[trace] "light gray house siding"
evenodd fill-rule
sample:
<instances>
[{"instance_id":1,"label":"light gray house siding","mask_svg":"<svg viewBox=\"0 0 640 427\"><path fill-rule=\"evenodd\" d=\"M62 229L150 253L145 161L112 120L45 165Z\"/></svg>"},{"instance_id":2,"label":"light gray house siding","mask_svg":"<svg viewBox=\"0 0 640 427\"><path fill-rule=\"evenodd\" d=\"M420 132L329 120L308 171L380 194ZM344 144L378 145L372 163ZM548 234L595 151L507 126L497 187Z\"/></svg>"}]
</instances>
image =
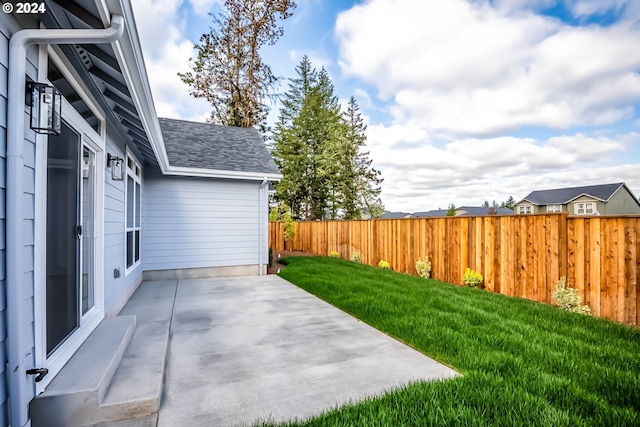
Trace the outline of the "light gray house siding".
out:
<instances>
[{"instance_id":1,"label":"light gray house siding","mask_svg":"<svg viewBox=\"0 0 640 427\"><path fill-rule=\"evenodd\" d=\"M9 372L7 368L8 357L7 334L8 323L14 320L7 318L6 305L6 222L6 191L7 109L9 46L10 36L20 30L21 26L10 15L4 13L0 15L0 191L0 219L1 223L0 240L0 353L2 363L0 363L0 425L8 424L9 407L8 390ZM23 169L23 192L21 200L23 216L20 233L22 252L20 258L21 265L19 267L22 278L20 299L24 307L28 307L31 315L26 317L24 324L19 325L23 339L20 354L24 355L26 364L33 366L35 362L34 350L35 346L33 333L34 327L33 309L34 281L35 197L35 133L30 130L25 131ZM33 46L27 49L26 74L32 79L37 81L38 48ZM27 392L26 401L30 400L35 394L32 378L21 374L20 380L26 385L23 389ZM28 109L25 105L25 125L29 124ZM22 418L26 419L26 406ZM23 372L16 372L17 376Z\"/></svg>"},{"instance_id":2,"label":"light gray house siding","mask_svg":"<svg viewBox=\"0 0 640 427\"><path fill-rule=\"evenodd\" d=\"M107 316L117 314L135 290L142 280L142 273L144 265L144 260L131 272L125 275L125 189L126 181L114 181L111 177L111 169L107 166L105 170L104 230L104 286L105 312ZM108 134L107 139L106 152L126 160L124 144L117 144ZM143 178L141 189L141 211L144 216L145 205L144 201L145 187ZM119 270L120 277L115 277L115 270ZM144 225L142 233L144 234Z\"/></svg>"},{"instance_id":3,"label":"light gray house siding","mask_svg":"<svg viewBox=\"0 0 640 427\"><path fill-rule=\"evenodd\" d=\"M143 261L145 270L166 270L242 266L256 266L254 274L258 273L260 232L259 194L260 182L224 180L204 178L161 176L159 172L148 170L145 179L145 215L143 219Z\"/></svg>"},{"instance_id":4,"label":"light gray house siding","mask_svg":"<svg viewBox=\"0 0 640 427\"><path fill-rule=\"evenodd\" d=\"M6 268L5 264L6 256L5 223L6 214L5 203L6 152L7 104L8 53L9 37L4 25L0 25L0 425L6 425L8 421L8 394L6 372L7 353L6 348L7 327L6 322Z\"/></svg>"},{"instance_id":5,"label":"light gray house siding","mask_svg":"<svg viewBox=\"0 0 640 427\"><path fill-rule=\"evenodd\" d=\"M614 213L619 214L640 214L640 205L638 202L626 188L623 186L615 192L604 207L604 214Z\"/></svg>"}]
</instances>

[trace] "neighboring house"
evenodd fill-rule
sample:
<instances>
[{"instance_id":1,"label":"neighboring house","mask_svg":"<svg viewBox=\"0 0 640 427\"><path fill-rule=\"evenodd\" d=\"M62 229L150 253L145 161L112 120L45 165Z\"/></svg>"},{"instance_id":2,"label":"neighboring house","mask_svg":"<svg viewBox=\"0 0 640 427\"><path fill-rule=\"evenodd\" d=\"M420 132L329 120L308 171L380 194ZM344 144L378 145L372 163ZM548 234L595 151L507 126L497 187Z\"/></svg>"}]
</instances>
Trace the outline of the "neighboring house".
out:
<instances>
[{"instance_id":1,"label":"neighboring house","mask_svg":"<svg viewBox=\"0 0 640 427\"><path fill-rule=\"evenodd\" d=\"M0 425L29 426L29 401L42 392L103 319L117 314L144 278L172 278L238 274L262 274L267 263L267 182L282 178L256 131L157 118L129 0L97 1L79 0L46 3L46 12L33 14L0 13L0 200L0 321L3 325L0 337ZM28 82L48 83L62 93L60 136L35 133L31 126L32 113L24 98ZM27 371L38 367L49 371L39 383ZM62 33L51 32L57 28L72 29ZM48 126L47 120L41 120L34 125Z\"/></svg>"},{"instance_id":2,"label":"neighboring house","mask_svg":"<svg viewBox=\"0 0 640 427\"><path fill-rule=\"evenodd\" d=\"M515 213L520 214L556 212L567 212L571 215L608 215L631 214L640 214L640 203L625 183L618 183L534 191L530 193L515 205Z\"/></svg>"}]
</instances>

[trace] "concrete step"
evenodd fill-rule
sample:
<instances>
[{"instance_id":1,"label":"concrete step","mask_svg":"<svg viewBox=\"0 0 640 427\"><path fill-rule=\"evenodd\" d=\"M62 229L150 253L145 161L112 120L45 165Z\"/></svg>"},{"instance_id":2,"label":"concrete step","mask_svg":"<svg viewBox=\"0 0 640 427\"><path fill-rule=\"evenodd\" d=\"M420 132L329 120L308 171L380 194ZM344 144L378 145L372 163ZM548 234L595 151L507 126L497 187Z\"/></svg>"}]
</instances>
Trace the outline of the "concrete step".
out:
<instances>
[{"instance_id":1,"label":"concrete step","mask_svg":"<svg viewBox=\"0 0 640 427\"><path fill-rule=\"evenodd\" d=\"M91 424L99 405L102 401L134 332L136 321L135 316L118 316L104 319L80 347L47 387L47 389L30 403L29 408L32 427L65 427Z\"/></svg>"},{"instance_id":2,"label":"concrete step","mask_svg":"<svg viewBox=\"0 0 640 427\"><path fill-rule=\"evenodd\" d=\"M158 419L158 413L150 415L121 421L105 422L94 424L87 427L156 427Z\"/></svg>"},{"instance_id":3,"label":"concrete step","mask_svg":"<svg viewBox=\"0 0 640 427\"><path fill-rule=\"evenodd\" d=\"M169 339L169 321L157 321L138 324L130 343L124 354L120 364L108 390L100 404L100 416L103 421L118 421L158 414L163 387L165 363Z\"/></svg>"}]
</instances>

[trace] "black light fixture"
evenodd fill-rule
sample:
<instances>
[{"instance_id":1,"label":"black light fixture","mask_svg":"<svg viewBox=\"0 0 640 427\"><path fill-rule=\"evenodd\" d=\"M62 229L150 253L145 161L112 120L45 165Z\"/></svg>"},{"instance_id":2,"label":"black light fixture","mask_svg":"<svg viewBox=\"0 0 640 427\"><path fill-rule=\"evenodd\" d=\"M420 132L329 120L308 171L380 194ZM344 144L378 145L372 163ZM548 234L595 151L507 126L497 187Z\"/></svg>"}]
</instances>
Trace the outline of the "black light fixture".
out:
<instances>
[{"instance_id":1,"label":"black light fixture","mask_svg":"<svg viewBox=\"0 0 640 427\"><path fill-rule=\"evenodd\" d=\"M108 153L107 156L107 164L111 169L111 174L112 180L117 181L124 181L124 176L123 159Z\"/></svg>"},{"instance_id":2,"label":"black light fixture","mask_svg":"<svg viewBox=\"0 0 640 427\"><path fill-rule=\"evenodd\" d=\"M31 82L27 82L27 98L30 109L30 128L39 134L60 135L61 131L61 112L62 98L60 93L56 88L45 83Z\"/></svg>"}]
</instances>

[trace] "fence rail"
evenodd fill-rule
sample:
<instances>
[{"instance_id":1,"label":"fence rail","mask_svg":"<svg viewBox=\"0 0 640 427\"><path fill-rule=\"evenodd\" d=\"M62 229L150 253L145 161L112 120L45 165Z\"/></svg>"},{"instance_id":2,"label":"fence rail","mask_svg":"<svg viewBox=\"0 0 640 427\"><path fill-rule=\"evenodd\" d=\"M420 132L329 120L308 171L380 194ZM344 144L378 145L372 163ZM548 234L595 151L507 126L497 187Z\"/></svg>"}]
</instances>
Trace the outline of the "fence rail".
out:
<instances>
[{"instance_id":1,"label":"fence rail","mask_svg":"<svg viewBox=\"0 0 640 427\"><path fill-rule=\"evenodd\" d=\"M569 217L566 213L549 214L396 219L387 220L296 222L296 238L289 242L287 249L327 255L336 250L341 258L349 259L355 250L360 250L364 264L375 265L383 259L389 262L393 270L416 275L415 260L428 255L432 263L432 278L461 285L464 272L467 267L483 273L485 290L552 304L551 295L559 278L566 275L568 286L577 288L594 315L634 325L640 324L640 216ZM285 250L283 223L269 223L269 243L275 252Z\"/></svg>"}]
</instances>

